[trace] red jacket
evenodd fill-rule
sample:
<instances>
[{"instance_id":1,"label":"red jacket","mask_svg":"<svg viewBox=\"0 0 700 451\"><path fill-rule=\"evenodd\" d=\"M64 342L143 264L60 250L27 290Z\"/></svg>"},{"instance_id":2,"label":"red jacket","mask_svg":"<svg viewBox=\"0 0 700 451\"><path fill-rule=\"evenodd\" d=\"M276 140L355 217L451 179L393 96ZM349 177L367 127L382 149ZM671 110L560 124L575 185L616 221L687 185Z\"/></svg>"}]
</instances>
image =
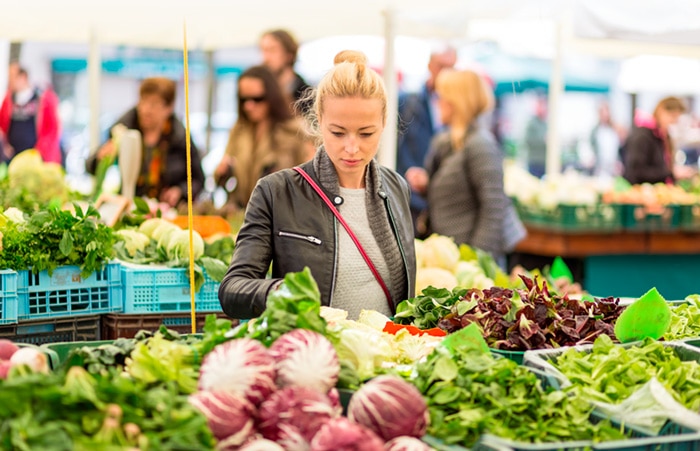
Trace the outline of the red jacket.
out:
<instances>
[{"instance_id":1,"label":"red jacket","mask_svg":"<svg viewBox=\"0 0 700 451\"><path fill-rule=\"evenodd\" d=\"M60 146L60 121L58 115L58 109L59 99L53 90L49 87L41 93L39 101L39 108L36 119L37 141L35 146L40 153L45 162L55 162L60 164L62 160ZM11 93L9 89L0 107L0 130L6 135L8 134L12 115L13 105Z\"/></svg>"}]
</instances>

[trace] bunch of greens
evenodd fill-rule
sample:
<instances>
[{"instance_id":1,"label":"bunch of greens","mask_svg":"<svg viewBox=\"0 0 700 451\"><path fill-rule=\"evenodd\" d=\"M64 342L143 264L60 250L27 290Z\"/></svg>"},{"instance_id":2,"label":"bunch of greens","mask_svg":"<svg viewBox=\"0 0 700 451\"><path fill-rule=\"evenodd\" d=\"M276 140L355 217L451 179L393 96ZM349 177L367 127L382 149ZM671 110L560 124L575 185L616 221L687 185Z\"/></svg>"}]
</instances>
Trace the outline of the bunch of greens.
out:
<instances>
[{"instance_id":1,"label":"bunch of greens","mask_svg":"<svg viewBox=\"0 0 700 451\"><path fill-rule=\"evenodd\" d=\"M285 333L295 329L309 329L327 336L327 324L324 318L320 316L321 298L317 283L313 278L309 268L305 267L303 271L295 273L288 273L279 287L268 295L266 308L260 316L237 327L231 335L236 338L245 337L256 339L268 347L278 338Z\"/></svg>"},{"instance_id":2,"label":"bunch of greens","mask_svg":"<svg viewBox=\"0 0 700 451\"><path fill-rule=\"evenodd\" d=\"M683 360L682 353L688 351L648 339L637 346L622 346L614 344L608 336L602 336L597 339L589 352L568 348L551 363L573 383L570 389L585 396L589 399L615 404L626 399L654 377L662 383L679 403L696 412L700 409L700 365L695 354Z\"/></svg>"},{"instance_id":3,"label":"bunch of greens","mask_svg":"<svg viewBox=\"0 0 700 451\"><path fill-rule=\"evenodd\" d=\"M458 287L451 291L445 288L436 288L431 286L423 289L421 294L413 298L400 302L397 306L394 322L401 324L409 324L417 327L421 329L429 329L437 326L440 319L451 312L452 306L466 295L467 289Z\"/></svg>"},{"instance_id":4,"label":"bunch of greens","mask_svg":"<svg viewBox=\"0 0 700 451\"><path fill-rule=\"evenodd\" d=\"M526 288L521 290L513 290L495 287L483 290L470 289L451 307L451 311L439 320L438 327L450 333L474 323L478 325L485 340L491 348L518 351L533 349L544 349L592 342L594 338L604 333L614 338L613 324L625 307L619 305L619 299L610 298L598 299L593 302L573 299L550 292L546 282L541 283L521 275L522 280Z\"/></svg>"},{"instance_id":5,"label":"bunch of greens","mask_svg":"<svg viewBox=\"0 0 700 451\"><path fill-rule=\"evenodd\" d=\"M430 416L429 434L449 444L457 444L470 447L485 433L512 440L537 443L582 440L605 441L624 438L624 434L607 422L591 423L589 417L592 407L582 397L570 397L561 391L544 390L535 374L509 359L498 359L473 347L456 344L449 351L441 345L425 360L417 364L413 382L427 400Z\"/></svg>"},{"instance_id":6,"label":"bunch of greens","mask_svg":"<svg viewBox=\"0 0 700 451\"><path fill-rule=\"evenodd\" d=\"M101 270L104 264L114 257L113 247L116 240L112 229L99 221L100 214L93 206L89 206L85 211L76 203L75 213L57 208L51 208L33 213L23 222L8 221L2 229L2 245L0 249L0 268L19 270L31 269L35 273L46 270L51 274L56 267L72 265L79 266L83 277L87 277L95 271Z\"/></svg>"},{"instance_id":7,"label":"bunch of greens","mask_svg":"<svg viewBox=\"0 0 700 451\"><path fill-rule=\"evenodd\" d=\"M48 374L38 373L11 376L0 384L0 448L22 450L39 449L48 451L134 449L214 449L215 441L203 415L189 404L186 396L180 394L177 384L167 382L157 386L147 387L139 381L112 371L93 376L77 365L68 371Z\"/></svg>"}]
</instances>

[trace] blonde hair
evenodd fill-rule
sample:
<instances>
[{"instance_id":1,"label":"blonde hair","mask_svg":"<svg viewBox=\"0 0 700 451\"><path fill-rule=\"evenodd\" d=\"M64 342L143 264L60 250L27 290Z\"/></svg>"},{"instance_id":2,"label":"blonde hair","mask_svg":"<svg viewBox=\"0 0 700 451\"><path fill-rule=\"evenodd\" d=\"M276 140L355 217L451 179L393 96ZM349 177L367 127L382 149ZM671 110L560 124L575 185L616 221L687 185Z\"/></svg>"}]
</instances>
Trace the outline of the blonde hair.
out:
<instances>
[{"instance_id":1,"label":"blonde hair","mask_svg":"<svg viewBox=\"0 0 700 451\"><path fill-rule=\"evenodd\" d=\"M683 100L677 97L671 96L662 99L658 102L653 112L653 116L658 119L658 112L662 109L669 112L677 112L682 114L686 112L686 106Z\"/></svg>"},{"instance_id":2,"label":"blonde hair","mask_svg":"<svg viewBox=\"0 0 700 451\"><path fill-rule=\"evenodd\" d=\"M482 114L492 109L494 104L494 96L492 91L487 85L484 79L476 72L469 70L463 70L445 69L439 73L436 79L436 91L439 97L451 104L453 108L453 117L449 125L455 140L463 139L472 123Z\"/></svg>"},{"instance_id":3,"label":"blonde hair","mask_svg":"<svg viewBox=\"0 0 700 451\"><path fill-rule=\"evenodd\" d=\"M308 90L306 96L298 101L302 103L306 102L313 103L306 115L310 134L320 141L319 121L323 114L324 101L328 98L342 98L357 97L365 99L379 99L382 104L382 112L383 124L387 118L387 98L386 89L382 77L375 71L369 67L366 55L360 51L348 50L343 50L334 57L334 67L323 77L314 90Z\"/></svg>"}]
</instances>

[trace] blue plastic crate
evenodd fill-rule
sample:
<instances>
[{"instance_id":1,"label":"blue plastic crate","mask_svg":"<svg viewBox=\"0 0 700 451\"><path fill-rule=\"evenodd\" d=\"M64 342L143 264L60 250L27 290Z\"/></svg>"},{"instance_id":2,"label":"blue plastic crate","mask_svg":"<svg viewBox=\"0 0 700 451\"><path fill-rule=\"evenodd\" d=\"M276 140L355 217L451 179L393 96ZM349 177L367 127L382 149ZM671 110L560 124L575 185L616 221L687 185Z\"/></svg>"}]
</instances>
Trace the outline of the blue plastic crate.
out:
<instances>
[{"instance_id":1,"label":"blue plastic crate","mask_svg":"<svg viewBox=\"0 0 700 451\"><path fill-rule=\"evenodd\" d=\"M164 313L187 312L191 311L190 285L187 268L165 268L144 266L137 267L122 265L123 297L123 313ZM222 311L218 296L219 283L212 280L205 272L205 283L195 295L195 310L201 312L210 312Z\"/></svg>"},{"instance_id":2,"label":"blue plastic crate","mask_svg":"<svg viewBox=\"0 0 700 451\"><path fill-rule=\"evenodd\" d=\"M35 274L28 270L18 271L17 295L18 299L18 320L25 320L116 312L121 311L122 288L120 268L121 264L114 262L106 264L102 270L94 272L86 278L81 277L79 266L65 266L56 268L50 276L46 270Z\"/></svg>"},{"instance_id":3,"label":"blue plastic crate","mask_svg":"<svg viewBox=\"0 0 700 451\"><path fill-rule=\"evenodd\" d=\"M0 324L12 324L17 323L18 318L17 283L18 275L16 271L10 270L0 270Z\"/></svg>"}]
</instances>

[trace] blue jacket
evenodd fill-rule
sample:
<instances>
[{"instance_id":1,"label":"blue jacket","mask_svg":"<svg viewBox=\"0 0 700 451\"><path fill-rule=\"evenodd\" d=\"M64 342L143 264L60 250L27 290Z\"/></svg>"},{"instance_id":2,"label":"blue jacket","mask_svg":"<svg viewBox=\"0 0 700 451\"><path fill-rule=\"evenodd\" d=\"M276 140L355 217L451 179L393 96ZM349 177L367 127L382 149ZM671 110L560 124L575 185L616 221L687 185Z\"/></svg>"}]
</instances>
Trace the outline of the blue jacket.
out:
<instances>
[{"instance_id":1,"label":"blue jacket","mask_svg":"<svg viewBox=\"0 0 700 451\"><path fill-rule=\"evenodd\" d=\"M399 98L398 112L399 116L396 164L396 171L404 177L408 168L413 166L424 167L425 159L429 149L431 140L434 134L433 121L430 105L430 93L425 85L420 92L402 94ZM412 191L410 205L412 210L419 211L428 207L425 198Z\"/></svg>"}]
</instances>

